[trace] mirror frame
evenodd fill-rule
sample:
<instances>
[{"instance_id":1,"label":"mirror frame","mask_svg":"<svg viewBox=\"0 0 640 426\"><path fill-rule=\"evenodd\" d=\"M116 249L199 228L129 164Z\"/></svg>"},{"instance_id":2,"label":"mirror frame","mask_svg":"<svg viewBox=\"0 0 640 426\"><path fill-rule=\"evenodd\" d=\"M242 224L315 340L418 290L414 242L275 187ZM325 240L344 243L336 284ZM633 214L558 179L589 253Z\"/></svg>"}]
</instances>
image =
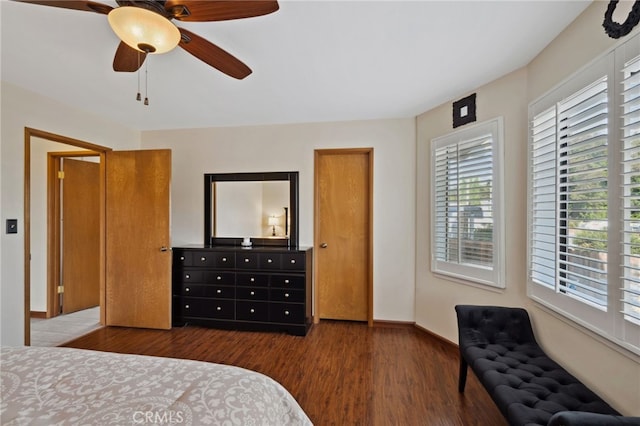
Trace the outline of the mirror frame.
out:
<instances>
[{"instance_id":1,"label":"mirror frame","mask_svg":"<svg viewBox=\"0 0 640 426\"><path fill-rule=\"evenodd\" d=\"M251 172L243 173L204 173L204 244L210 246L228 245L235 246L240 246L244 236L232 237L217 237L213 235L213 212L212 184L216 182L235 182L258 181L289 181L289 237L274 238L264 237L250 237L254 246L283 246L298 247L298 171L292 172L275 172L255 173Z\"/></svg>"}]
</instances>

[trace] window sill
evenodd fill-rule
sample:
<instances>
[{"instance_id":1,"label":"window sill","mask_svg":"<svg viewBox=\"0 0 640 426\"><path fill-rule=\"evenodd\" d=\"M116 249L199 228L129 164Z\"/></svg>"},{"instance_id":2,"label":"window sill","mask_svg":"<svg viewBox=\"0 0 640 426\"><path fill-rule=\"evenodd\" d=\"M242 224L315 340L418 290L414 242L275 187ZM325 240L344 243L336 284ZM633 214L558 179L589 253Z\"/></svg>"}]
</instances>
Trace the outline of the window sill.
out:
<instances>
[{"instance_id":1,"label":"window sill","mask_svg":"<svg viewBox=\"0 0 640 426\"><path fill-rule=\"evenodd\" d=\"M640 352L636 352L636 349L627 347L625 343L616 340L610 336L603 334L583 323L578 319L564 312L560 312L549 306L542 300L533 296L529 295L530 299L534 302L535 307L546 313L565 324L570 326L611 349L637 363L640 364Z\"/></svg>"},{"instance_id":2,"label":"window sill","mask_svg":"<svg viewBox=\"0 0 640 426\"><path fill-rule=\"evenodd\" d=\"M433 270L432 268L432 273L436 276L442 279L464 285L480 289L502 294L505 290L505 286L499 287L493 284L489 284L471 279L471 278L448 273L441 271Z\"/></svg>"}]
</instances>

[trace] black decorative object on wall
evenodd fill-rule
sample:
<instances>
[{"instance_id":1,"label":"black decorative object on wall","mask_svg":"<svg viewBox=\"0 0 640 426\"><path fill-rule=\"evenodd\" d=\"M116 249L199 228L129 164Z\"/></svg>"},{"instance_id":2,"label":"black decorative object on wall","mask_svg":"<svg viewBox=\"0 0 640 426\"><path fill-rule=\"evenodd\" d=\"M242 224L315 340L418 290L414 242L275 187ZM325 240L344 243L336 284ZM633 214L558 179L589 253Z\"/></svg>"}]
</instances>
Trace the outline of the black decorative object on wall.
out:
<instances>
[{"instance_id":1,"label":"black decorative object on wall","mask_svg":"<svg viewBox=\"0 0 640 426\"><path fill-rule=\"evenodd\" d=\"M476 93L468 96L453 103L453 128L459 127L459 126L476 121Z\"/></svg>"},{"instance_id":2,"label":"black decorative object on wall","mask_svg":"<svg viewBox=\"0 0 640 426\"><path fill-rule=\"evenodd\" d=\"M633 28L640 22L640 0L635 1L626 19L623 23L620 23L613 21L613 14L618 4L618 0L611 0L605 12L603 26L606 33L612 38L617 39L630 33Z\"/></svg>"}]
</instances>

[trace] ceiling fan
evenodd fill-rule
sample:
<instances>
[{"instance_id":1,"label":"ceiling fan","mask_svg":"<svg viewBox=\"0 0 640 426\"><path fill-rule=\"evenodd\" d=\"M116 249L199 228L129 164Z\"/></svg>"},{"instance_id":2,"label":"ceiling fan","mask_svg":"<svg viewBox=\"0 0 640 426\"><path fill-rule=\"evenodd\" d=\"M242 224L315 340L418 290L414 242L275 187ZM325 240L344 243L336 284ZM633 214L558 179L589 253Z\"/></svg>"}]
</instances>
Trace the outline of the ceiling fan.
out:
<instances>
[{"instance_id":1,"label":"ceiling fan","mask_svg":"<svg viewBox=\"0 0 640 426\"><path fill-rule=\"evenodd\" d=\"M192 32L174 25L170 20L187 21L217 21L247 18L269 14L279 10L278 1L258 1L170 0L116 0L118 7L87 0L14 0L20 2L92 12L108 15L109 23L121 40L114 57L113 66L114 71L125 72L133 72L138 70L148 54L163 53L178 45L197 58L224 73L237 79L242 79L252 73L251 69L241 61L221 48ZM140 22L148 22L148 37L137 39L139 33L144 30L139 27ZM132 23L136 28L131 27Z\"/></svg>"}]
</instances>

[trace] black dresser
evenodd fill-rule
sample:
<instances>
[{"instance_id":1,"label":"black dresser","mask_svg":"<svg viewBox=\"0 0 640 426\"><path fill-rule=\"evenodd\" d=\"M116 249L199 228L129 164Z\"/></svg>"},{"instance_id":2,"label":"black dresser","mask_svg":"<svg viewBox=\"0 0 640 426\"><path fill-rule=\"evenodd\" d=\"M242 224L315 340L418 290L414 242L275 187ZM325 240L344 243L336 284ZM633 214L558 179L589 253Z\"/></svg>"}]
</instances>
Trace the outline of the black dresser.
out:
<instances>
[{"instance_id":1,"label":"black dresser","mask_svg":"<svg viewBox=\"0 0 640 426\"><path fill-rule=\"evenodd\" d=\"M220 328L265 331L284 331L297 335L306 335L312 323L311 306L312 260L312 248L261 247L245 248L227 246L203 247L173 247L173 278L172 282L173 326L193 324Z\"/></svg>"}]
</instances>

